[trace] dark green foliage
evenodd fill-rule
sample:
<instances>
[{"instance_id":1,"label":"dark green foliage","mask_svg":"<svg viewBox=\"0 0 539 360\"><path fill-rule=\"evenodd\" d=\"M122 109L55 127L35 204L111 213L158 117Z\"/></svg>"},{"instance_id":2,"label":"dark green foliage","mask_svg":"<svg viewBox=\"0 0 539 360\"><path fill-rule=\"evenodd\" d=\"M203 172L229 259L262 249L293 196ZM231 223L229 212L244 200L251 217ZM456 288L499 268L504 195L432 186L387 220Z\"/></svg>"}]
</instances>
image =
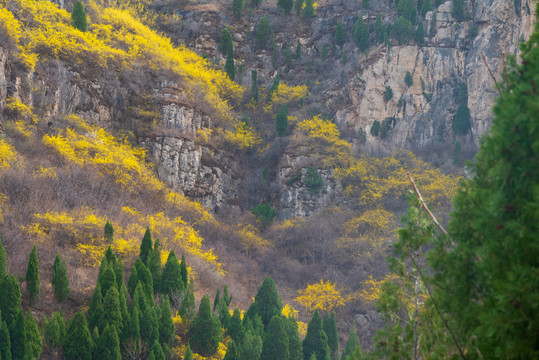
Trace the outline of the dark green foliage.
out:
<instances>
[{"instance_id":1,"label":"dark green foliage","mask_svg":"<svg viewBox=\"0 0 539 360\"><path fill-rule=\"evenodd\" d=\"M408 42L412 38L414 34L414 29L413 25L409 20L402 16L395 21L395 22L391 28L391 37L396 40L400 44L404 44Z\"/></svg>"},{"instance_id":2,"label":"dark green foliage","mask_svg":"<svg viewBox=\"0 0 539 360\"><path fill-rule=\"evenodd\" d=\"M264 0L251 0L251 6L253 7L257 7L261 5L263 1Z\"/></svg>"},{"instance_id":3,"label":"dark green foliage","mask_svg":"<svg viewBox=\"0 0 539 360\"><path fill-rule=\"evenodd\" d=\"M142 315L148 306L152 305L150 300L145 292L144 292L142 284L138 284L135 290L135 292L132 301L131 307L133 308L134 306L138 307L139 311L139 315Z\"/></svg>"},{"instance_id":4,"label":"dark green foliage","mask_svg":"<svg viewBox=\"0 0 539 360\"><path fill-rule=\"evenodd\" d=\"M290 356L289 349L289 341L285 329L284 318L280 315L275 315L270 321L265 333L260 360L275 360L273 359L289 360Z\"/></svg>"},{"instance_id":5,"label":"dark green foliage","mask_svg":"<svg viewBox=\"0 0 539 360\"><path fill-rule=\"evenodd\" d=\"M360 14L353 30L353 34L356 45L359 47L360 51L364 51L368 50L369 46L370 46L369 33L367 25L363 20L363 16Z\"/></svg>"},{"instance_id":6,"label":"dark green foliage","mask_svg":"<svg viewBox=\"0 0 539 360\"><path fill-rule=\"evenodd\" d=\"M259 360L262 350L263 342L261 336L253 331L250 330L245 333L242 343L240 352L243 360Z\"/></svg>"},{"instance_id":7,"label":"dark green foliage","mask_svg":"<svg viewBox=\"0 0 539 360\"><path fill-rule=\"evenodd\" d=\"M225 71L231 80L234 80L235 76L234 57L232 48L229 48L228 53L227 51L227 56L225 64Z\"/></svg>"},{"instance_id":8,"label":"dark green foliage","mask_svg":"<svg viewBox=\"0 0 539 360\"><path fill-rule=\"evenodd\" d=\"M317 169L313 167L309 167L306 172L306 174L304 178L304 182L306 186L310 188L310 191L311 195L318 194L319 194L323 186L324 185L323 180L318 170L319 169Z\"/></svg>"},{"instance_id":9,"label":"dark green foliage","mask_svg":"<svg viewBox=\"0 0 539 360\"><path fill-rule=\"evenodd\" d=\"M211 311L209 296L204 296L201 301L199 311L190 328L189 332L190 344L194 352L203 356L209 356L214 354L217 350L222 336L221 325L217 316L212 316Z\"/></svg>"},{"instance_id":10,"label":"dark green foliage","mask_svg":"<svg viewBox=\"0 0 539 360\"><path fill-rule=\"evenodd\" d=\"M453 152L453 164L458 165L460 164L461 160L461 156L462 146L460 142L461 141L456 141Z\"/></svg>"},{"instance_id":11,"label":"dark green foliage","mask_svg":"<svg viewBox=\"0 0 539 360\"><path fill-rule=\"evenodd\" d=\"M191 349L189 342L186 348L184 356L184 360L193 360L193 353Z\"/></svg>"},{"instance_id":12,"label":"dark green foliage","mask_svg":"<svg viewBox=\"0 0 539 360\"><path fill-rule=\"evenodd\" d=\"M370 0L362 0L362 7L366 9L369 9L370 5Z\"/></svg>"},{"instance_id":13,"label":"dark green foliage","mask_svg":"<svg viewBox=\"0 0 539 360\"><path fill-rule=\"evenodd\" d=\"M149 227L148 226L143 237L142 242L141 240L140 252L139 256L143 263L146 265L148 261L148 259L153 248L151 234Z\"/></svg>"},{"instance_id":14,"label":"dark green foliage","mask_svg":"<svg viewBox=\"0 0 539 360\"><path fill-rule=\"evenodd\" d=\"M60 253L58 252L55 259L52 269L52 277L51 282L54 292L56 299L60 302L66 300L68 295L70 291L68 280L66 263L61 257Z\"/></svg>"},{"instance_id":15,"label":"dark green foliage","mask_svg":"<svg viewBox=\"0 0 539 360\"><path fill-rule=\"evenodd\" d=\"M404 18L410 22L411 24L415 24L417 19L417 10L415 6L415 1L413 0L399 0L397 7L397 15Z\"/></svg>"},{"instance_id":16,"label":"dark green foliage","mask_svg":"<svg viewBox=\"0 0 539 360\"><path fill-rule=\"evenodd\" d=\"M101 287L99 283L97 283L93 294L90 302L90 306L88 310L88 323L89 329L93 330L95 326L100 326L103 313L103 299L102 294Z\"/></svg>"},{"instance_id":17,"label":"dark green foliage","mask_svg":"<svg viewBox=\"0 0 539 360\"><path fill-rule=\"evenodd\" d=\"M172 318L172 314L169 300L166 295L161 304L161 308L159 320L159 340L161 344L165 344L170 345L173 343L175 334L175 326Z\"/></svg>"},{"instance_id":18,"label":"dark green foliage","mask_svg":"<svg viewBox=\"0 0 539 360\"><path fill-rule=\"evenodd\" d=\"M92 351L94 346L90 332L88 329L85 317L82 311L78 311L75 315L69 325L66 335L64 345L64 355L67 360L92 360Z\"/></svg>"},{"instance_id":19,"label":"dark green foliage","mask_svg":"<svg viewBox=\"0 0 539 360\"><path fill-rule=\"evenodd\" d=\"M272 94L277 90L280 83L280 77L279 73L277 73L273 80L273 82L271 88L270 88L268 97L271 99Z\"/></svg>"},{"instance_id":20,"label":"dark green foliage","mask_svg":"<svg viewBox=\"0 0 539 360\"><path fill-rule=\"evenodd\" d=\"M296 13L297 16L299 17L301 14L304 2L304 0L295 0L294 6Z\"/></svg>"},{"instance_id":21,"label":"dark green foliage","mask_svg":"<svg viewBox=\"0 0 539 360\"><path fill-rule=\"evenodd\" d=\"M361 145L365 145L366 143L366 130L361 127L358 129L358 133L359 141Z\"/></svg>"},{"instance_id":22,"label":"dark green foliage","mask_svg":"<svg viewBox=\"0 0 539 360\"><path fill-rule=\"evenodd\" d=\"M44 334L44 339L47 346L52 347L59 347L63 344L66 333L65 322L62 312L54 312L49 320L46 324Z\"/></svg>"},{"instance_id":23,"label":"dark green foliage","mask_svg":"<svg viewBox=\"0 0 539 360\"><path fill-rule=\"evenodd\" d=\"M260 49L266 49L267 47L267 43L269 39L270 35L270 29L269 22L266 16L264 16L260 21L257 27L256 34L255 43L256 41L256 47Z\"/></svg>"},{"instance_id":24,"label":"dark green foliage","mask_svg":"<svg viewBox=\"0 0 539 360\"><path fill-rule=\"evenodd\" d=\"M257 72L256 70L252 70L251 72L252 82L252 86L251 91L252 97L256 104L258 101L258 89Z\"/></svg>"},{"instance_id":25,"label":"dark green foliage","mask_svg":"<svg viewBox=\"0 0 539 360\"><path fill-rule=\"evenodd\" d=\"M132 298L135 291L135 289L138 283L138 276L136 266L133 266L132 271L131 269L131 274L128 281L128 286L127 284L128 292ZM141 259L136 259L139 260Z\"/></svg>"},{"instance_id":26,"label":"dark green foliage","mask_svg":"<svg viewBox=\"0 0 539 360\"><path fill-rule=\"evenodd\" d=\"M393 91L391 87L390 86L386 86L384 93L383 92L384 100L387 102L393 98Z\"/></svg>"},{"instance_id":27,"label":"dark green foliage","mask_svg":"<svg viewBox=\"0 0 539 360\"><path fill-rule=\"evenodd\" d=\"M38 265L37 250L35 243L30 254L27 267L25 279L30 298L32 302L36 300L39 294L40 290L40 282Z\"/></svg>"},{"instance_id":28,"label":"dark green foliage","mask_svg":"<svg viewBox=\"0 0 539 360\"><path fill-rule=\"evenodd\" d=\"M321 59L324 63L326 61L328 54L328 52L326 44L324 43L322 47L321 54Z\"/></svg>"},{"instance_id":29,"label":"dark green foliage","mask_svg":"<svg viewBox=\"0 0 539 360\"><path fill-rule=\"evenodd\" d=\"M161 259L161 247L159 239L156 239L154 246L150 255L147 267L150 272L151 271L154 291L156 293L159 289L161 274L161 266L162 268Z\"/></svg>"},{"instance_id":30,"label":"dark green foliage","mask_svg":"<svg viewBox=\"0 0 539 360\"><path fill-rule=\"evenodd\" d=\"M20 308L21 304L21 294L20 290L19 285L16 278L12 275L7 275L2 279L0 281L0 289L3 289L0 292L0 311L3 320L10 324L14 320L15 316Z\"/></svg>"},{"instance_id":31,"label":"dark green foliage","mask_svg":"<svg viewBox=\"0 0 539 360\"><path fill-rule=\"evenodd\" d=\"M303 342L303 350L304 360L309 360L313 352L318 360L330 360L330 352L328 344L328 340L327 336L323 330L322 325L322 319L317 309L308 325L307 333Z\"/></svg>"},{"instance_id":32,"label":"dark green foliage","mask_svg":"<svg viewBox=\"0 0 539 360\"><path fill-rule=\"evenodd\" d=\"M375 120L370 130L370 134L375 137L379 135L380 131L380 122L376 120Z\"/></svg>"},{"instance_id":33,"label":"dark green foliage","mask_svg":"<svg viewBox=\"0 0 539 360\"><path fill-rule=\"evenodd\" d=\"M135 261L135 263L137 278L137 283L136 285L140 284L143 291L146 297L146 299L153 303L153 277L149 269L143 264L140 258ZM136 291L136 286L135 289Z\"/></svg>"},{"instance_id":34,"label":"dark green foliage","mask_svg":"<svg viewBox=\"0 0 539 360\"><path fill-rule=\"evenodd\" d=\"M86 14L82 3L80 0L75 3L71 17L72 19L72 26L79 30L83 32L86 32L87 28L87 23Z\"/></svg>"},{"instance_id":35,"label":"dark green foliage","mask_svg":"<svg viewBox=\"0 0 539 360\"><path fill-rule=\"evenodd\" d=\"M331 355L332 360L338 352L338 344L339 346L338 339L337 328L336 324L335 313L331 311L331 315L326 313L323 319L323 329L326 334L328 341L328 345L330 349Z\"/></svg>"},{"instance_id":36,"label":"dark green foliage","mask_svg":"<svg viewBox=\"0 0 539 360\"><path fill-rule=\"evenodd\" d=\"M132 306L129 325L128 330L128 337L134 340L136 340L140 341L141 337L140 326L140 316L139 307L135 305L136 306Z\"/></svg>"},{"instance_id":37,"label":"dark green foliage","mask_svg":"<svg viewBox=\"0 0 539 360\"><path fill-rule=\"evenodd\" d=\"M179 310L179 314L181 315L182 319L185 319L189 321L193 320L195 317L195 309L196 303L195 305L194 290L193 281L191 280L188 287L186 288L186 292Z\"/></svg>"},{"instance_id":38,"label":"dark green foliage","mask_svg":"<svg viewBox=\"0 0 539 360\"><path fill-rule=\"evenodd\" d=\"M101 336L100 336L95 353L94 360L121 360L120 345L118 334L115 325L106 325Z\"/></svg>"},{"instance_id":39,"label":"dark green foliage","mask_svg":"<svg viewBox=\"0 0 539 360\"><path fill-rule=\"evenodd\" d=\"M413 85L413 79L411 73L408 71L407 70L405 77L405 84L409 87Z\"/></svg>"},{"instance_id":40,"label":"dark green foliage","mask_svg":"<svg viewBox=\"0 0 539 360\"><path fill-rule=\"evenodd\" d=\"M430 36L431 38L435 36L436 32L436 21L437 23L436 14L438 13L434 12L433 13L433 14L431 22L429 29L430 29Z\"/></svg>"},{"instance_id":41,"label":"dark green foliage","mask_svg":"<svg viewBox=\"0 0 539 360\"><path fill-rule=\"evenodd\" d=\"M468 101L468 95L467 86L465 82L459 84L458 92L457 96L457 100L458 104L462 104L466 105Z\"/></svg>"},{"instance_id":42,"label":"dark green foliage","mask_svg":"<svg viewBox=\"0 0 539 360\"><path fill-rule=\"evenodd\" d=\"M345 27L340 19L337 23L336 27L335 36L335 41L336 45L341 46L345 44L347 36Z\"/></svg>"},{"instance_id":43,"label":"dark green foliage","mask_svg":"<svg viewBox=\"0 0 539 360\"><path fill-rule=\"evenodd\" d=\"M385 28L382 22L381 16L377 15L374 27L376 42L380 44L384 42L385 32Z\"/></svg>"},{"instance_id":44,"label":"dark green foliage","mask_svg":"<svg viewBox=\"0 0 539 360\"><path fill-rule=\"evenodd\" d=\"M388 136L389 132L392 128L393 125L395 121L395 118L391 117L388 117L383 120L380 127L380 137L384 139Z\"/></svg>"},{"instance_id":45,"label":"dark green foliage","mask_svg":"<svg viewBox=\"0 0 539 360\"><path fill-rule=\"evenodd\" d=\"M464 0L453 0L452 14L454 18L458 21L460 21L464 20Z\"/></svg>"},{"instance_id":46,"label":"dark green foliage","mask_svg":"<svg viewBox=\"0 0 539 360\"><path fill-rule=\"evenodd\" d=\"M101 288L102 296L104 297L109 289L113 287L117 289L118 287L116 279L116 275L114 270L113 265L104 259L105 264L103 270L99 275L97 281Z\"/></svg>"},{"instance_id":47,"label":"dark green foliage","mask_svg":"<svg viewBox=\"0 0 539 360\"><path fill-rule=\"evenodd\" d=\"M153 344L154 342L159 340L159 327L158 316L154 307L149 304L143 312L140 320L141 338L144 341L148 344Z\"/></svg>"},{"instance_id":48,"label":"dark green foliage","mask_svg":"<svg viewBox=\"0 0 539 360\"><path fill-rule=\"evenodd\" d=\"M4 320L1 324L0 329L0 358L6 360L10 360L12 359L11 354L11 343L9 329L6 322Z\"/></svg>"},{"instance_id":49,"label":"dark green foliage","mask_svg":"<svg viewBox=\"0 0 539 360\"><path fill-rule=\"evenodd\" d=\"M424 18L426 14L426 13L433 10L432 5L432 0L424 0L424 1L421 8L421 14Z\"/></svg>"},{"instance_id":50,"label":"dark green foliage","mask_svg":"<svg viewBox=\"0 0 539 360\"><path fill-rule=\"evenodd\" d=\"M180 266L180 274L181 276L182 282L186 287L188 283L188 275L187 266L185 258L185 254L182 254Z\"/></svg>"},{"instance_id":51,"label":"dark green foliage","mask_svg":"<svg viewBox=\"0 0 539 360\"><path fill-rule=\"evenodd\" d=\"M232 37L228 28L226 28L222 30L219 44L219 51L224 55L228 54L229 49L233 47Z\"/></svg>"},{"instance_id":52,"label":"dark green foliage","mask_svg":"<svg viewBox=\"0 0 539 360\"><path fill-rule=\"evenodd\" d=\"M269 227L273 223L273 219L276 215L276 211L267 203L257 205L257 206L250 209L262 229Z\"/></svg>"},{"instance_id":53,"label":"dark green foliage","mask_svg":"<svg viewBox=\"0 0 539 360\"><path fill-rule=\"evenodd\" d=\"M222 298L218 306L218 314L220 322L223 328L228 329L230 326L230 317L231 319L230 313L228 307Z\"/></svg>"},{"instance_id":54,"label":"dark green foliage","mask_svg":"<svg viewBox=\"0 0 539 360\"><path fill-rule=\"evenodd\" d=\"M302 343L300 339L298 329L298 325L296 320L293 316L289 316L291 317L285 319L285 329L289 342L289 346L290 360L303 360L303 354Z\"/></svg>"},{"instance_id":55,"label":"dark green foliage","mask_svg":"<svg viewBox=\"0 0 539 360\"><path fill-rule=\"evenodd\" d=\"M313 0L305 0L305 5L303 11L303 18L307 20L310 20L314 15L314 11Z\"/></svg>"},{"instance_id":56,"label":"dark green foliage","mask_svg":"<svg viewBox=\"0 0 539 360\"><path fill-rule=\"evenodd\" d=\"M31 309L27 313L25 321L25 325L27 340L27 352L34 358L39 358L42 351L42 341L40 333L36 322L34 318Z\"/></svg>"},{"instance_id":57,"label":"dark green foliage","mask_svg":"<svg viewBox=\"0 0 539 360\"><path fill-rule=\"evenodd\" d=\"M104 227L104 239L106 243L112 243L114 234L114 230L113 226L110 222L108 219Z\"/></svg>"},{"instance_id":58,"label":"dark green foliage","mask_svg":"<svg viewBox=\"0 0 539 360\"><path fill-rule=\"evenodd\" d=\"M27 347L28 345L27 341L26 328L24 316L22 310L18 309L14 315L14 319L9 326L10 337L11 341L11 355L13 360L25 360Z\"/></svg>"},{"instance_id":59,"label":"dark green foliage","mask_svg":"<svg viewBox=\"0 0 539 360\"><path fill-rule=\"evenodd\" d=\"M254 319L256 315L259 315L264 326L267 327L271 319L276 315L280 315L282 310L282 303L279 295L275 287L275 283L271 277L267 277L264 281L262 285L259 289L255 298L255 302L253 303L245 314L245 318Z\"/></svg>"},{"instance_id":60,"label":"dark green foliage","mask_svg":"<svg viewBox=\"0 0 539 360\"><path fill-rule=\"evenodd\" d=\"M2 242L2 238L0 234L0 280L4 278L7 274L6 265L6 252Z\"/></svg>"},{"instance_id":61,"label":"dark green foliage","mask_svg":"<svg viewBox=\"0 0 539 360\"><path fill-rule=\"evenodd\" d=\"M298 42L296 48L295 54L295 58L298 59L301 57L301 44L302 43Z\"/></svg>"},{"instance_id":62,"label":"dark green foliage","mask_svg":"<svg viewBox=\"0 0 539 360\"><path fill-rule=\"evenodd\" d=\"M118 290L114 287L110 287L103 299L103 314L100 325L100 329L104 329L107 325L114 326L118 332L122 329L123 320L121 310L120 303L119 294Z\"/></svg>"},{"instance_id":63,"label":"dark green foliage","mask_svg":"<svg viewBox=\"0 0 539 360\"><path fill-rule=\"evenodd\" d=\"M244 7L244 0L232 0L232 9L235 19L237 20L241 19L241 15Z\"/></svg>"},{"instance_id":64,"label":"dark green foliage","mask_svg":"<svg viewBox=\"0 0 539 360\"><path fill-rule=\"evenodd\" d=\"M281 105L281 107L279 111L276 116L276 131L279 136L285 136L287 131L288 125L288 109L286 105Z\"/></svg>"},{"instance_id":65,"label":"dark green foliage","mask_svg":"<svg viewBox=\"0 0 539 360\"><path fill-rule=\"evenodd\" d=\"M230 294L229 296L228 287L226 284L224 287L222 299L225 302L226 306L229 306L233 298L232 294L231 296Z\"/></svg>"},{"instance_id":66,"label":"dark green foliage","mask_svg":"<svg viewBox=\"0 0 539 360\"><path fill-rule=\"evenodd\" d=\"M471 129L470 116L470 112L467 106L463 104L459 106L453 120L452 124L452 128L455 135L464 135L468 133Z\"/></svg>"},{"instance_id":67,"label":"dark green foliage","mask_svg":"<svg viewBox=\"0 0 539 360\"><path fill-rule=\"evenodd\" d=\"M227 328L227 332L230 337L238 344L240 344L244 334L244 330L241 318L241 314L238 308L235 308L235 309L231 318L230 321L229 327Z\"/></svg>"},{"instance_id":68,"label":"dark green foliage","mask_svg":"<svg viewBox=\"0 0 539 360\"><path fill-rule=\"evenodd\" d=\"M233 340L231 340L228 344L227 350L225 356L223 360L239 360L241 359L240 354L236 345L236 342Z\"/></svg>"},{"instance_id":69,"label":"dark green foliage","mask_svg":"<svg viewBox=\"0 0 539 360\"><path fill-rule=\"evenodd\" d=\"M282 8L285 14L286 15L290 14L291 11L293 7L293 0L278 0L278 1L277 5Z\"/></svg>"},{"instance_id":70,"label":"dark green foliage","mask_svg":"<svg viewBox=\"0 0 539 360\"><path fill-rule=\"evenodd\" d=\"M183 289L184 285L182 279L181 267L179 262L174 252L175 251L170 251L169 255L162 274L161 285L161 293L171 296L178 293Z\"/></svg>"},{"instance_id":71,"label":"dark green foliage","mask_svg":"<svg viewBox=\"0 0 539 360\"><path fill-rule=\"evenodd\" d=\"M151 348L151 352L149 357L148 360L165 360L165 355L163 349L161 345L158 341L155 341L152 346Z\"/></svg>"},{"instance_id":72,"label":"dark green foliage","mask_svg":"<svg viewBox=\"0 0 539 360\"><path fill-rule=\"evenodd\" d=\"M424 41L425 34L422 22L420 22L417 27L417 28L415 35L416 44L421 45L425 42Z\"/></svg>"},{"instance_id":73,"label":"dark green foliage","mask_svg":"<svg viewBox=\"0 0 539 360\"><path fill-rule=\"evenodd\" d=\"M292 54L290 48L291 47L287 44L285 44L283 52L283 56L286 66L290 69L292 65Z\"/></svg>"}]
</instances>

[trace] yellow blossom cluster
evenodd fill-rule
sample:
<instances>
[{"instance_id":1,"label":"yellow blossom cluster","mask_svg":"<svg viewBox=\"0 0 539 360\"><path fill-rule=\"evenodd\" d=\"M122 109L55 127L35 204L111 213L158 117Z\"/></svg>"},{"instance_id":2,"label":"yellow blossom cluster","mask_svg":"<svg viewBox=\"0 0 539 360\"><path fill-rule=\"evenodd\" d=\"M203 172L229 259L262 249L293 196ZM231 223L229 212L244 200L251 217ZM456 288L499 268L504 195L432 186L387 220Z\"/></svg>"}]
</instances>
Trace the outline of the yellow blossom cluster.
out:
<instances>
[{"instance_id":1,"label":"yellow blossom cluster","mask_svg":"<svg viewBox=\"0 0 539 360\"><path fill-rule=\"evenodd\" d=\"M275 91L271 94L271 99L268 104L264 108L264 112L269 112L273 110L279 106L285 104L296 103L300 101L308 96L308 89L306 85L296 86L290 86L286 83L280 83Z\"/></svg>"},{"instance_id":2,"label":"yellow blossom cluster","mask_svg":"<svg viewBox=\"0 0 539 360\"><path fill-rule=\"evenodd\" d=\"M0 170L7 169L19 163L20 163L20 157L12 145L0 138Z\"/></svg>"},{"instance_id":3,"label":"yellow blossom cluster","mask_svg":"<svg viewBox=\"0 0 539 360\"><path fill-rule=\"evenodd\" d=\"M310 284L304 289L298 291L299 296L294 300L299 303L310 313L312 313L317 310L324 311L332 311L341 306L343 306L347 303L347 299L342 296L337 284L329 281L325 282L320 279L320 283Z\"/></svg>"},{"instance_id":4,"label":"yellow blossom cluster","mask_svg":"<svg viewBox=\"0 0 539 360\"><path fill-rule=\"evenodd\" d=\"M381 292L381 288L382 284L388 281L393 281L399 278L397 275L391 273L386 275L382 279L378 280L373 279L372 275L368 276L370 278L363 282L363 287L360 291L353 294L352 297L360 299L367 304L372 304L380 298Z\"/></svg>"}]
</instances>

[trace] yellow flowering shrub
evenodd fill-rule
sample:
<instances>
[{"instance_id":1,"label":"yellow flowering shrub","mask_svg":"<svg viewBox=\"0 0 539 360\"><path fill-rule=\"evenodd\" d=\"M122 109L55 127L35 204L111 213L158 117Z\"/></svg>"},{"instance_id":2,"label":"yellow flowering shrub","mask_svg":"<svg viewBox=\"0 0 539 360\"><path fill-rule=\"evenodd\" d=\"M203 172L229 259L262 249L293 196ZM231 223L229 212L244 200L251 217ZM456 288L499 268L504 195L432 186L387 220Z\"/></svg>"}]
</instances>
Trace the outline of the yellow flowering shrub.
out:
<instances>
[{"instance_id":1,"label":"yellow flowering shrub","mask_svg":"<svg viewBox=\"0 0 539 360\"><path fill-rule=\"evenodd\" d=\"M299 295L295 300L299 303L310 313L312 313L317 310L324 311L332 311L341 306L345 306L347 299L341 295L341 291L338 289L338 285L329 281L325 282L320 279L320 283L310 284L304 289L298 291Z\"/></svg>"},{"instance_id":2,"label":"yellow flowering shrub","mask_svg":"<svg viewBox=\"0 0 539 360\"><path fill-rule=\"evenodd\" d=\"M384 282L389 281L393 281L399 278L396 274L391 273L386 275L381 279L379 280L374 280L371 274L369 277L370 278L363 282L363 285L361 290L351 295L352 298L356 298L361 300L367 304L372 304L380 298L381 292L381 287Z\"/></svg>"},{"instance_id":3,"label":"yellow flowering shrub","mask_svg":"<svg viewBox=\"0 0 539 360\"><path fill-rule=\"evenodd\" d=\"M224 129L224 138L230 143L234 145L238 148L242 150L246 150L251 148L261 143L261 140L258 134L249 126L241 122L237 122L233 130Z\"/></svg>"},{"instance_id":4,"label":"yellow flowering shrub","mask_svg":"<svg viewBox=\"0 0 539 360\"><path fill-rule=\"evenodd\" d=\"M296 103L308 96L308 89L306 85L296 86L290 86L286 83L280 83L277 88L273 93L270 101L264 108L264 112L269 112L281 105L285 104Z\"/></svg>"},{"instance_id":5,"label":"yellow flowering shrub","mask_svg":"<svg viewBox=\"0 0 539 360\"><path fill-rule=\"evenodd\" d=\"M4 220L4 211L5 205L7 201L7 196L6 198L5 194L0 193L0 224L3 224Z\"/></svg>"},{"instance_id":6,"label":"yellow flowering shrub","mask_svg":"<svg viewBox=\"0 0 539 360\"><path fill-rule=\"evenodd\" d=\"M246 225L244 226L240 224L239 226L240 228L239 233L241 237L241 242L243 246L247 253L258 250L261 251L273 247L273 244L269 241L263 238L259 235L259 231L252 225Z\"/></svg>"},{"instance_id":7,"label":"yellow flowering shrub","mask_svg":"<svg viewBox=\"0 0 539 360\"><path fill-rule=\"evenodd\" d=\"M33 108L23 103L17 98L10 97L6 99L6 109L10 110L11 112L15 113L18 118L23 119L29 121L33 124L37 124L38 120L37 116L33 112Z\"/></svg>"},{"instance_id":8,"label":"yellow flowering shrub","mask_svg":"<svg viewBox=\"0 0 539 360\"><path fill-rule=\"evenodd\" d=\"M0 138L0 170L7 169L19 163L20 163L20 157L16 151L11 144Z\"/></svg>"}]
</instances>

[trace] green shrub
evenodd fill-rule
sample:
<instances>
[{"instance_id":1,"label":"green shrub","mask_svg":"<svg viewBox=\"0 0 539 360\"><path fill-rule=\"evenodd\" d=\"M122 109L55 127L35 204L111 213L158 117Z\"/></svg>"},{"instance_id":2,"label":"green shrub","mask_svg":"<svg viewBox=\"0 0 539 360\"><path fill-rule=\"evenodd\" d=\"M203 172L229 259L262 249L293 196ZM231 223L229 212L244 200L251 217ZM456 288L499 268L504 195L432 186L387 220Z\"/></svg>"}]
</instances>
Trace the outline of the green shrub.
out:
<instances>
[{"instance_id":1,"label":"green shrub","mask_svg":"<svg viewBox=\"0 0 539 360\"><path fill-rule=\"evenodd\" d=\"M276 212L268 203L263 203L256 206L252 208L251 211L255 217L256 220L262 228L266 228L272 225Z\"/></svg>"}]
</instances>

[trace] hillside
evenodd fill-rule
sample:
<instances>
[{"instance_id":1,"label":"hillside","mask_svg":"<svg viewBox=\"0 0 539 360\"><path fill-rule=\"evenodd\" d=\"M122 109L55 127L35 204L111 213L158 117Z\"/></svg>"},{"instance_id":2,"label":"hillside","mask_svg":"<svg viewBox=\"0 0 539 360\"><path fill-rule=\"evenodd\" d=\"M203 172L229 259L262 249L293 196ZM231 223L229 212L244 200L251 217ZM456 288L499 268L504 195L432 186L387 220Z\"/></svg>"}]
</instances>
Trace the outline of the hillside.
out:
<instances>
[{"instance_id":1,"label":"hillside","mask_svg":"<svg viewBox=\"0 0 539 360\"><path fill-rule=\"evenodd\" d=\"M382 282L392 277L384 260L392 251L410 187L410 173L428 205L446 225L458 182L465 178L463 162L472 158L491 123L498 84L507 80L505 55L519 55L518 44L531 35L535 18L531 3L524 1L437 1L428 8L414 2L321 2L313 4L314 15L306 15L307 5L286 15L275 1L247 4L238 16L228 2L117 1L113 3L84 2L88 25L84 32L72 26L72 2L0 0L0 234L7 253L7 271L21 281L24 310L31 309L40 326L58 308L70 319L78 310L89 306L108 246L125 266L125 280L130 278L146 228L160 243L159 258L164 266L171 250L186 257L196 302L226 285L233 299L230 309L248 310L265 277L274 278L286 316L296 314L302 339L315 310L337 313L337 330L342 350L352 325L357 327L363 349L374 349L372 334L383 326L382 316L374 310ZM49 280L57 251L66 260L71 291L66 303L57 304ZM24 274L32 245L37 245L42 290L37 301L29 301ZM184 354L187 325L174 316L179 331L175 359ZM102 235L108 221L115 227L113 241ZM262 41L258 32L265 17L270 29ZM224 338L216 358L223 358L229 338ZM42 358L62 358L49 347ZM454 11L456 2L463 4L462 14ZM226 27L230 40L222 35Z\"/></svg>"}]
</instances>

